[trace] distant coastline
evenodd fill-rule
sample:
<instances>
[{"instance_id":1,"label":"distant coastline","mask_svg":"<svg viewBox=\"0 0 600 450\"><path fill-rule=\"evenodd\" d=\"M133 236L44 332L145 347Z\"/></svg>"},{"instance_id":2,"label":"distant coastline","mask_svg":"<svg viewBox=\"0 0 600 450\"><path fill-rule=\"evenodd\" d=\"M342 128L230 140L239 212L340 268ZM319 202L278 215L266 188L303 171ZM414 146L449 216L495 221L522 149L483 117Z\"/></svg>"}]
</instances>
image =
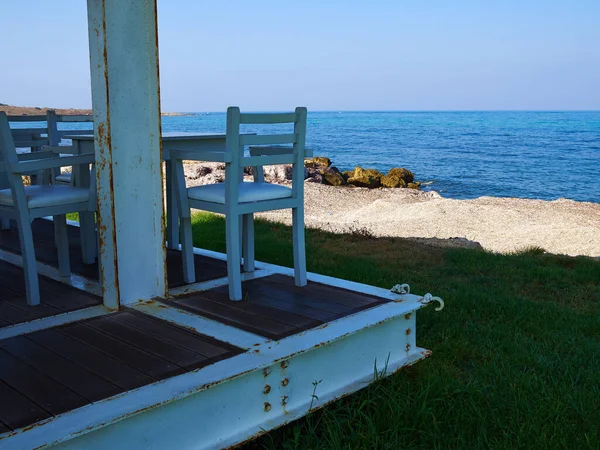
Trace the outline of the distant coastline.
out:
<instances>
[{"instance_id":1,"label":"distant coastline","mask_svg":"<svg viewBox=\"0 0 600 450\"><path fill-rule=\"evenodd\" d=\"M0 111L4 112L8 115L44 115L49 110L55 110L57 114L64 115L88 115L92 114L92 109L62 108L40 107L14 106L0 103ZM187 116L196 115L193 113L169 112L162 112L161 116Z\"/></svg>"}]
</instances>

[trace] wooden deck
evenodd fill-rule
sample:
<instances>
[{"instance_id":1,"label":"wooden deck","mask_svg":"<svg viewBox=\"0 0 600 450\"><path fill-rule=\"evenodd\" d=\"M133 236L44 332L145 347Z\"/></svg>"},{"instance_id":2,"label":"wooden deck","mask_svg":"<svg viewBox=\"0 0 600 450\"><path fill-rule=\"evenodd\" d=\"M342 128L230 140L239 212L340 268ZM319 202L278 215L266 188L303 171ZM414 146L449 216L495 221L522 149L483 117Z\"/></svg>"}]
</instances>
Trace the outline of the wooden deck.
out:
<instances>
[{"instance_id":1,"label":"wooden deck","mask_svg":"<svg viewBox=\"0 0 600 450\"><path fill-rule=\"evenodd\" d=\"M312 281L304 288L295 286L293 277L281 273L262 276L257 272L257 277L243 282L243 301L229 301L227 285L157 301L158 307L127 309L58 325L49 322L36 330L0 340L0 435L24 428L77 409L156 382L199 369L225 359L233 358L245 352L272 352L269 341L288 338L301 345L306 337L303 332L388 302L388 299ZM102 298L40 275L42 305L28 308L25 300L22 268L0 260L0 328L101 304ZM39 220L34 225L37 257L46 263L56 265L52 222ZM227 276L224 261L196 255L199 280L217 279ZM69 227L73 271L97 279L96 265L86 266L81 262L78 227ZM167 263L170 286L183 284L180 252L170 252ZM0 231L0 247L15 253L19 250L16 230ZM237 359L225 362L229 370L237 370ZM205 328L208 322L214 324L209 331ZM327 330L337 329L333 323ZM265 274L273 269L263 269Z\"/></svg>"},{"instance_id":2,"label":"wooden deck","mask_svg":"<svg viewBox=\"0 0 600 450\"><path fill-rule=\"evenodd\" d=\"M241 353L240 349L161 320L130 310L119 312L0 341L0 433L20 428L126 391L206 366Z\"/></svg>"},{"instance_id":3,"label":"wooden deck","mask_svg":"<svg viewBox=\"0 0 600 450\"><path fill-rule=\"evenodd\" d=\"M0 260L0 328L60 314L102 304L102 299L96 296L43 276L39 276L39 281L41 297L41 304L34 307L27 306L25 295L25 283L22 268Z\"/></svg>"},{"instance_id":4,"label":"wooden deck","mask_svg":"<svg viewBox=\"0 0 600 450\"><path fill-rule=\"evenodd\" d=\"M278 340L389 301L381 298L313 282L304 287L295 286L293 277L278 274L243 282L243 301L233 302L229 300L227 286L190 294L170 299L168 303L194 313L270 339Z\"/></svg>"},{"instance_id":5,"label":"wooden deck","mask_svg":"<svg viewBox=\"0 0 600 450\"><path fill-rule=\"evenodd\" d=\"M36 219L32 225L37 260L52 266L58 267L57 254L54 241L54 228L52 222L44 219ZM72 273L80 275L92 280L98 281L99 277L97 264L84 264L82 260L79 232L79 227L69 226L68 231L71 268ZM200 282L227 276L226 262L197 255L195 256L196 281ZM176 250L167 250L167 270L168 286L172 288L184 285L181 252ZM20 246L17 228L13 227L11 229L0 231L0 248L13 253L20 254Z\"/></svg>"}]
</instances>

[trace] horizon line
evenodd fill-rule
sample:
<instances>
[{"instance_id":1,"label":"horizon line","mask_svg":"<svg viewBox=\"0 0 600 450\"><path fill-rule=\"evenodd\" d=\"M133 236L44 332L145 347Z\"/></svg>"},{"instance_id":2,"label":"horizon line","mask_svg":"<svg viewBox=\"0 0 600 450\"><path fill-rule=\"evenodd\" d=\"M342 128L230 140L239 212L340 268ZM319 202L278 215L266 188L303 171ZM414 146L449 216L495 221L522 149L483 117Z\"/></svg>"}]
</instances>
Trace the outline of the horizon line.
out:
<instances>
[{"instance_id":1,"label":"horizon line","mask_svg":"<svg viewBox=\"0 0 600 450\"><path fill-rule=\"evenodd\" d=\"M555 112L559 113L564 112L600 112L600 109L421 109L405 109L407 110L400 109L396 110L392 109L350 109L346 110L340 109L309 109L309 112L330 113L421 113L425 112L429 113L468 112L543 112L550 113ZM180 111L173 110L169 111L160 111L169 113L208 114L225 114L227 111ZM248 108L247 112L269 113L272 112L285 111L283 110L249 110Z\"/></svg>"}]
</instances>

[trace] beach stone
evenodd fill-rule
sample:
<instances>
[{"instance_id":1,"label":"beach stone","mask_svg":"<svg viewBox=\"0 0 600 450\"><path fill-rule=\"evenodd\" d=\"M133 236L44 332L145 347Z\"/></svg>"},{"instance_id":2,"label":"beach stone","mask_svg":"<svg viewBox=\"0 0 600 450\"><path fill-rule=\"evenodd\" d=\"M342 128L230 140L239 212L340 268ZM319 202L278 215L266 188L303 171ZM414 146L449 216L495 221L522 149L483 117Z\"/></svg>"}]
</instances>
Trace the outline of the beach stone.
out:
<instances>
[{"instance_id":1,"label":"beach stone","mask_svg":"<svg viewBox=\"0 0 600 450\"><path fill-rule=\"evenodd\" d=\"M345 181L347 182L350 177L353 176L354 172L354 170L350 171L343 171L341 174Z\"/></svg>"},{"instance_id":2,"label":"beach stone","mask_svg":"<svg viewBox=\"0 0 600 450\"><path fill-rule=\"evenodd\" d=\"M419 190L421 185L421 183L417 181L417 182L408 183L406 187L410 189L415 189Z\"/></svg>"},{"instance_id":3,"label":"beach stone","mask_svg":"<svg viewBox=\"0 0 600 450\"><path fill-rule=\"evenodd\" d=\"M334 186L341 186L347 184L344 178L337 167L333 166L334 167L329 167L322 170L321 172L323 183Z\"/></svg>"},{"instance_id":4,"label":"beach stone","mask_svg":"<svg viewBox=\"0 0 600 450\"><path fill-rule=\"evenodd\" d=\"M403 188L407 187L407 183L401 178L394 176L390 176L386 175L381 178L381 183L383 187L390 188Z\"/></svg>"},{"instance_id":5,"label":"beach stone","mask_svg":"<svg viewBox=\"0 0 600 450\"><path fill-rule=\"evenodd\" d=\"M407 169L403 168L391 168L386 175L392 177L397 177L404 180L406 183L410 183L414 181L414 173Z\"/></svg>"},{"instance_id":6,"label":"beach stone","mask_svg":"<svg viewBox=\"0 0 600 450\"><path fill-rule=\"evenodd\" d=\"M331 162L330 158L317 156L310 159L306 159L304 163L305 167L316 168L326 168L331 166Z\"/></svg>"},{"instance_id":7,"label":"beach stone","mask_svg":"<svg viewBox=\"0 0 600 450\"><path fill-rule=\"evenodd\" d=\"M382 174L374 169L364 169L358 165L354 170L353 174L348 178L347 183L359 187L376 188L381 186L381 182Z\"/></svg>"},{"instance_id":8,"label":"beach stone","mask_svg":"<svg viewBox=\"0 0 600 450\"><path fill-rule=\"evenodd\" d=\"M384 187L391 188L404 188L413 183L414 179L414 173L406 169L402 168L391 168L385 176L382 177L381 182ZM418 188L417 186L412 188Z\"/></svg>"},{"instance_id":9,"label":"beach stone","mask_svg":"<svg viewBox=\"0 0 600 450\"><path fill-rule=\"evenodd\" d=\"M291 165L281 164L283 165L272 165L263 167L266 182L275 183L282 183L291 180Z\"/></svg>"},{"instance_id":10,"label":"beach stone","mask_svg":"<svg viewBox=\"0 0 600 450\"><path fill-rule=\"evenodd\" d=\"M322 184L323 182L323 176L319 173L314 173L313 175L305 179L305 182L315 183Z\"/></svg>"},{"instance_id":11,"label":"beach stone","mask_svg":"<svg viewBox=\"0 0 600 450\"><path fill-rule=\"evenodd\" d=\"M198 177L202 177L207 175L213 172L213 170L211 167L205 166L199 166L196 170L196 174Z\"/></svg>"}]
</instances>

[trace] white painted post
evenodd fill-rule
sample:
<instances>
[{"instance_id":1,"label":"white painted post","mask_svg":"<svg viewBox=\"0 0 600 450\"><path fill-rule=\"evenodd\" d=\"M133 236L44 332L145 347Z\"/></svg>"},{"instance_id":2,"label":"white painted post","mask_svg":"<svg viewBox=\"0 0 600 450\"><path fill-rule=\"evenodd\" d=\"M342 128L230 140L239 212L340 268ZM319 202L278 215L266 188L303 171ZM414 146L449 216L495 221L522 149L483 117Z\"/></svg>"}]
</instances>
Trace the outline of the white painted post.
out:
<instances>
[{"instance_id":1,"label":"white painted post","mask_svg":"<svg viewBox=\"0 0 600 450\"><path fill-rule=\"evenodd\" d=\"M101 277L105 305L112 308L150 298L166 296L163 196L161 177L161 141L157 33L156 0L87 0L92 94L95 128L96 171L98 191L98 202L101 263Z\"/></svg>"}]
</instances>

